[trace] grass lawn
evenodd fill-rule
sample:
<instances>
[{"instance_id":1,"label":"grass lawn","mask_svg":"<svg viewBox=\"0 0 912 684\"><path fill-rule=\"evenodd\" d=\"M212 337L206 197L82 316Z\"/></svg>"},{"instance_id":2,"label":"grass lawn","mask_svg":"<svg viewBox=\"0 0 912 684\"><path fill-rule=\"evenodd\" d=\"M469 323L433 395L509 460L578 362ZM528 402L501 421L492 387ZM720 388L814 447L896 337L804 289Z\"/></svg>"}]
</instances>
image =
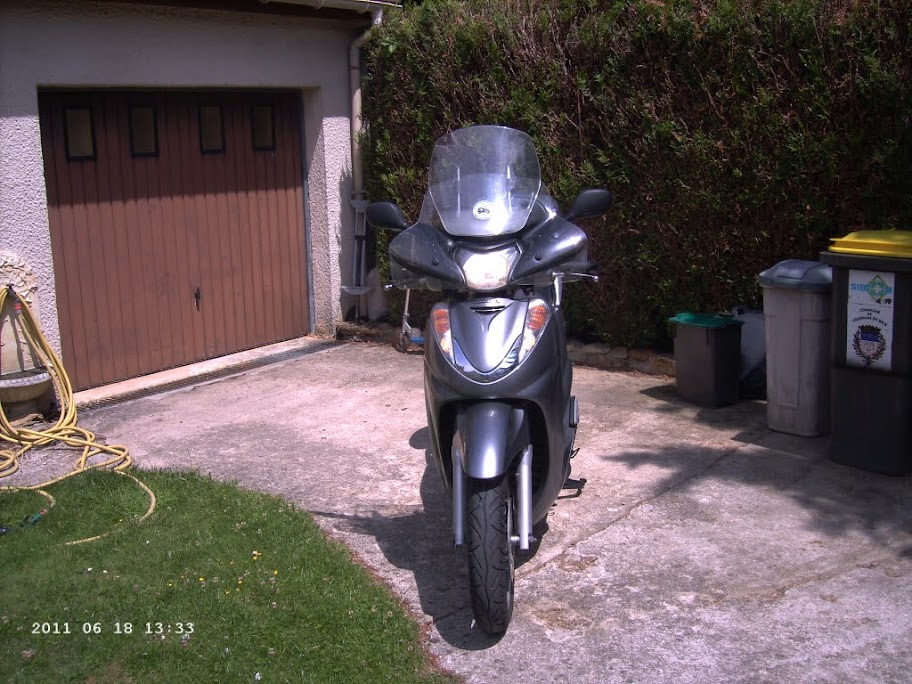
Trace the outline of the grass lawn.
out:
<instances>
[{"instance_id":1,"label":"grass lawn","mask_svg":"<svg viewBox=\"0 0 912 684\"><path fill-rule=\"evenodd\" d=\"M47 499L30 492L0 493L0 524L12 529L0 537L0 683L87 682L94 684L165 682L312 682L317 684L365 682L455 682L432 668L419 643L419 631L390 592L351 560L344 546L326 540L310 517L282 499L244 490L190 473L148 472L135 473L157 494L156 512L140 525L135 521L148 509L148 497L132 480L104 470L78 476L49 489L57 503L38 524L22 527L19 522L47 505ZM110 531L114 532L101 540L69 546L63 543Z\"/></svg>"}]
</instances>

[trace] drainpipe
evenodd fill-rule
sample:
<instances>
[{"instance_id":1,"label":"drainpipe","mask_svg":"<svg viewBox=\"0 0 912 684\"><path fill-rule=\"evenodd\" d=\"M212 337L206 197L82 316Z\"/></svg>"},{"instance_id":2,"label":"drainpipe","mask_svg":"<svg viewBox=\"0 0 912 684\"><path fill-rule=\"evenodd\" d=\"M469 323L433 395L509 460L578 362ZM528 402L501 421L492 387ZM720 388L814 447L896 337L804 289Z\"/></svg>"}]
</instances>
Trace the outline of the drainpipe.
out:
<instances>
[{"instance_id":1,"label":"drainpipe","mask_svg":"<svg viewBox=\"0 0 912 684\"><path fill-rule=\"evenodd\" d=\"M343 286L342 291L355 296L356 301L355 310L356 320L360 320L364 312L370 319L370 302L367 303L367 310L362 312L362 296L367 295L375 288L368 284L366 265L367 237L365 212L369 203L364 185L360 138L362 127L361 69L360 51L369 33L365 31L351 43L349 55L349 66L351 101L351 122L350 137L352 172L352 190L350 203L354 211L352 286ZM371 13L373 27L382 23L383 13L382 8L374 8Z\"/></svg>"},{"instance_id":2,"label":"drainpipe","mask_svg":"<svg viewBox=\"0 0 912 684\"><path fill-rule=\"evenodd\" d=\"M350 48L349 59L351 104L351 150L353 187L352 196L353 200L365 199L366 195L363 178L363 168L360 144L360 135L362 131L361 63L360 52L369 32L365 31L353 41ZM372 20L372 26L376 26L383 22L383 8L375 8L371 10Z\"/></svg>"}]
</instances>

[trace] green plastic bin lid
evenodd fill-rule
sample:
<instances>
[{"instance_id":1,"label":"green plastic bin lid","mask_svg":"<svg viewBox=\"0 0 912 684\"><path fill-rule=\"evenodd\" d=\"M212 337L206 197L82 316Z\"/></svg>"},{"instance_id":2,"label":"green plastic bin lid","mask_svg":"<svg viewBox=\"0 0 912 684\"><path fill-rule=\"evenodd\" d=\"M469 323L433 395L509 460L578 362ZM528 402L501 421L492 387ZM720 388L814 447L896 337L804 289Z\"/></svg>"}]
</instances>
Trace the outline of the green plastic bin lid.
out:
<instances>
[{"instance_id":1,"label":"green plastic bin lid","mask_svg":"<svg viewBox=\"0 0 912 684\"><path fill-rule=\"evenodd\" d=\"M833 238L829 251L841 253L857 254L886 257L912 258L912 231L906 230L864 230L850 233L842 238Z\"/></svg>"},{"instance_id":2,"label":"green plastic bin lid","mask_svg":"<svg viewBox=\"0 0 912 684\"><path fill-rule=\"evenodd\" d=\"M743 325L746 321L727 316L707 314L702 314L687 312L681 312L668 319L670 323L683 324L706 328L722 328L730 326L738 326Z\"/></svg>"},{"instance_id":3,"label":"green plastic bin lid","mask_svg":"<svg viewBox=\"0 0 912 684\"><path fill-rule=\"evenodd\" d=\"M829 292L832 288L832 270L831 266L815 261L791 259L783 261L759 274L760 284L765 287L773 287L814 292Z\"/></svg>"}]
</instances>

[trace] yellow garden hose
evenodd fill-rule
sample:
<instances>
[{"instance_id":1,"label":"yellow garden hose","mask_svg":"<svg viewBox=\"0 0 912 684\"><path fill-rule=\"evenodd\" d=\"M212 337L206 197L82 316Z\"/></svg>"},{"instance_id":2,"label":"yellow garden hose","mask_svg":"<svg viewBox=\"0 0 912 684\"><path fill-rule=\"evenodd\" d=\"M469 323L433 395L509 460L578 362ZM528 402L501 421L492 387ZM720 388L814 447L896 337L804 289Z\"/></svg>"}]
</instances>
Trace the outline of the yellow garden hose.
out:
<instances>
[{"instance_id":1,"label":"yellow garden hose","mask_svg":"<svg viewBox=\"0 0 912 684\"><path fill-rule=\"evenodd\" d=\"M148 518L155 509L156 501L154 493L134 476L126 472L133 463L126 447L98 443L93 433L77 425L77 412L71 382L58 357L39 328L37 321L27 302L16 295L11 285L0 286L0 312L9 296L13 298L17 315L10 318L18 320L22 335L52 380L60 409L59 419L52 427L38 430L15 426L9 421L0 401L0 441L13 446L0 451L0 478L12 475L19 470L22 457L31 450L58 442L80 450L80 455L71 471L64 475L36 485L7 487L0 487L0 491L36 491L49 500L52 507L55 499L43 489L71 477L94 469L109 468L137 483L149 496L150 506L139 522ZM105 537L106 533L91 538L74 541L67 544L78 544Z\"/></svg>"}]
</instances>

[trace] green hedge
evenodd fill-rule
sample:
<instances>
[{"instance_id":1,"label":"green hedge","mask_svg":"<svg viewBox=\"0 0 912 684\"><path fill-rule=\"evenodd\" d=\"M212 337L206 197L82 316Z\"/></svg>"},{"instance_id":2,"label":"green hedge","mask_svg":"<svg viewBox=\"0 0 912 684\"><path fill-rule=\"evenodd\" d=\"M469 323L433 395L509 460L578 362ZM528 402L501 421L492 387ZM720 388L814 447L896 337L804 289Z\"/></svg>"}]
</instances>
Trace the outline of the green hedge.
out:
<instances>
[{"instance_id":1,"label":"green hedge","mask_svg":"<svg viewBox=\"0 0 912 684\"><path fill-rule=\"evenodd\" d=\"M830 238L861 228L912 228L912 1L722 0L715 2L644 0L429 0L388 15L367 41L368 76L364 94L366 175L370 197L398 201L411 219L418 214L432 142L449 129L476 123L496 123L523 129L537 141L545 181L563 206L585 187L608 187L617 201L610 216L589 223L590 253L600 266L600 283L575 287L568 300L568 324L577 335L633 346L661 344L667 333L665 318L678 310L713 312L738 304L761 305L757 273L784 258L814 259Z\"/></svg>"}]
</instances>

